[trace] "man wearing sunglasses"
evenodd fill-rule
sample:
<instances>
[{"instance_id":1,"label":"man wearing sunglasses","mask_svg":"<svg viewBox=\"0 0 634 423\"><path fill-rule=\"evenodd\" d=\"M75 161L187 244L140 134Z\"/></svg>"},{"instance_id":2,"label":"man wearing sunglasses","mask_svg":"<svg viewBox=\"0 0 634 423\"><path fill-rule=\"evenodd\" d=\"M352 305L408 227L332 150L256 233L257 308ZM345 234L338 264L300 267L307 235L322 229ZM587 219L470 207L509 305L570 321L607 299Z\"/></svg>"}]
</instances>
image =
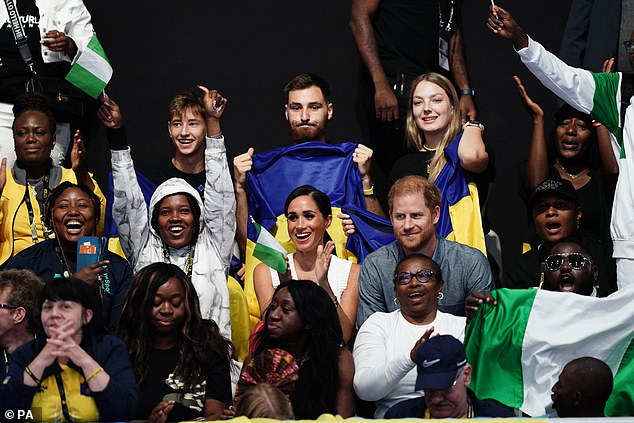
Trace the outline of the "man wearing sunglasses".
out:
<instances>
[{"instance_id":1,"label":"man wearing sunglasses","mask_svg":"<svg viewBox=\"0 0 634 423\"><path fill-rule=\"evenodd\" d=\"M8 270L0 272L0 380L5 378L7 365L11 353L20 346L34 339L34 335L39 325L39 319L38 300L43 281L31 272L26 270ZM0 389L3 385L0 381Z\"/></svg>"},{"instance_id":2,"label":"man wearing sunglasses","mask_svg":"<svg viewBox=\"0 0 634 423\"><path fill-rule=\"evenodd\" d=\"M466 358L465 349L462 343L451 335L440 335L431 338L423 343L419 348L416 355L417 375L415 390L424 392L424 397L409 399L395 405L387 411L385 418L462 418L485 417L515 417L514 410L493 400L479 400L472 391L467 388L471 380L472 369Z\"/></svg>"}]
</instances>

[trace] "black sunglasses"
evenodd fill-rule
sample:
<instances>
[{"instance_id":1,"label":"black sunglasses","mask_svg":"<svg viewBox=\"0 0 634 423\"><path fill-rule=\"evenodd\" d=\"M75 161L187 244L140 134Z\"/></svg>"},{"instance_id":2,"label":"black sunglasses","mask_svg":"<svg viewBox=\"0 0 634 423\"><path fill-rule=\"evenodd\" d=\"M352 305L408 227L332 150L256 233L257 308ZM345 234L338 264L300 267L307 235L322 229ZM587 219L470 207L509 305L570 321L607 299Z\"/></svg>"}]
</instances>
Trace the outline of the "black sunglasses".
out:
<instances>
[{"instance_id":1,"label":"black sunglasses","mask_svg":"<svg viewBox=\"0 0 634 423\"><path fill-rule=\"evenodd\" d=\"M545 260L545 265L547 270L554 271L559 270L567 259L570 266L574 269L578 270L583 268L586 264L592 265L592 261L580 253L561 253L559 254L552 254L548 256Z\"/></svg>"},{"instance_id":2,"label":"black sunglasses","mask_svg":"<svg viewBox=\"0 0 634 423\"><path fill-rule=\"evenodd\" d=\"M430 270L426 269L421 269L415 273L403 272L396 273L394 276L394 282L402 285L408 285L414 276L419 282L424 283L429 282L431 278L436 277L436 273Z\"/></svg>"},{"instance_id":3,"label":"black sunglasses","mask_svg":"<svg viewBox=\"0 0 634 423\"><path fill-rule=\"evenodd\" d=\"M0 309L8 309L10 310L19 308L16 306L9 304L4 303L0 303Z\"/></svg>"}]
</instances>

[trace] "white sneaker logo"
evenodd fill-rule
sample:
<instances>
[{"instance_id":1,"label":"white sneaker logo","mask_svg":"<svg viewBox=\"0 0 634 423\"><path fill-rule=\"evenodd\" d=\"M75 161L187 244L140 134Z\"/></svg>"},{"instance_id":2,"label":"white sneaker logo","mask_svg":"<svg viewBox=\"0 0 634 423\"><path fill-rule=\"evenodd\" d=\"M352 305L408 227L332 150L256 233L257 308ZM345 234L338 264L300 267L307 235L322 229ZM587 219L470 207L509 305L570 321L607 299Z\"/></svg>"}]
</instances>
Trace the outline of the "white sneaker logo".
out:
<instances>
[{"instance_id":1,"label":"white sneaker logo","mask_svg":"<svg viewBox=\"0 0 634 423\"><path fill-rule=\"evenodd\" d=\"M439 358L434 360L429 361L425 360L423 361L422 366L425 368L429 367L441 361L440 360Z\"/></svg>"}]
</instances>

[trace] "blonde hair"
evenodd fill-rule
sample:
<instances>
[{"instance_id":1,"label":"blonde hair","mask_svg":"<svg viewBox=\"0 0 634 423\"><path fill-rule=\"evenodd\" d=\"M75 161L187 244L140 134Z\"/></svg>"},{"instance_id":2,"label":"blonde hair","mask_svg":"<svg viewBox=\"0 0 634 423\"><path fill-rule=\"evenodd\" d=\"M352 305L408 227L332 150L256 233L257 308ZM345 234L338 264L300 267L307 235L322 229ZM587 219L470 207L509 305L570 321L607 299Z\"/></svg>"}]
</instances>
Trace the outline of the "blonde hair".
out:
<instances>
[{"instance_id":1,"label":"blonde hair","mask_svg":"<svg viewBox=\"0 0 634 423\"><path fill-rule=\"evenodd\" d=\"M440 74L431 72L423 74L416 78L412 83L409 96L409 106L406 121L406 134L408 146L419 151L423 149L424 143L424 133L417 127L413 113L413 99L414 91L420 82L427 81L437 85L446 93L453 108L452 116L446 129L442 139L437 148L429 167L429 173L428 177L430 181L434 182L447 161L444 154L444 148L460 133L461 129L460 108L458 95L453 85L450 80Z\"/></svg>"},{"instance_id":2,"label":"blonde hair","mask_svg":"<svg viewBox=\"0 0 634 423\"><path fill-rule=\"evenodd\" d=\"M248 388L241 396L236 405L235 416L245 416L249 418L269 418L281 420L294 420L295 418L291 403L287 396L277 388L267 383L259 383Z\"/></svg>"}]
</instances>

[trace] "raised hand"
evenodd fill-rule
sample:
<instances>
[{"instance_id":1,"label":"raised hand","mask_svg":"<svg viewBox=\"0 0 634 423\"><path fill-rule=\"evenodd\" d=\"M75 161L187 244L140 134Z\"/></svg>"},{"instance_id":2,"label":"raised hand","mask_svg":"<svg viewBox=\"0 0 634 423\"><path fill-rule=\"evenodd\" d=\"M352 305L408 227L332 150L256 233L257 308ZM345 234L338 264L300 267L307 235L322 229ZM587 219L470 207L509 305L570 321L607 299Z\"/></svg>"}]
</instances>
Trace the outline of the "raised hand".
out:
<instances>
[{"instance_id":1,"label":"raised hand","mask_svg":"<svg viewBox=\"0 0 634 423\"><path fill-rule=\"evenodd\" d=\"M228 100L221 95L217 90L210 90L203 86L199 85L198 88L205 93L204 94L203 101L207 117L213 117L217 119L220 119L226 107Z\"/></svg>"},{"instance_id":2,"label":"raised hand","mask_svg":"<svg viewBox=\"0 0 634 423\"><path fill-rule=\"evenodd\" d=\"M320 245L317 248L317 254L314 268L317 280L317 281L321 287L329 286L328 279L328 271L333 254L335 246L334 242L330 239L324 246Z\"/></svg>"},{"instance_id":3,"label":"raised hand","mask_svg":"<svg viewBox=\"0 0 634 423\"><path fill-rule=\"evenodd\" d=\"M502 8L496 5L497 6L491 6L489 16L486 25L492 32L502 37L513 41L515 48L519 50L528 46L528 37L509 12Z\"/></svg>"},{"instance_id":4,"label":"raised hand","mask_svg":"<svg viewBox=\"0 0 634 423\"><path fill-rule=\"evenodd\" d=\"M105 96L100 96L101 104L98 110L97 115L99 119L106 127L111 128L121 128L123 125L122 114L120 108L116 102L112 98Z\"/></svg>"},{"instance_id":5,"label":"raised hand","mask_svg":"<svg viewBox=\"0 0 634 423\"><path fill-rule=\"evenodd\" d=\"M399 113L398 100L388 83L383 86L375 87L374 103L375 105L375 115L376 119L387 122L393 122L396 129L399 127Z\"/></svg>"},{"instance_id":6,"label":"raised hand","mask_svg":"<svg viewBox=\"0 0 634 423\"><path fill-rule=\"evenodd\" d=\"M526 90L518 76L514 75L513 78L518 88L518 92L521 99L525 107L533 118L543 118L544 113L541 107L529 97Z\"/></svg>"},{"instance_id":7,"label":"raised hand","mask_svg":"<svg viewBox=\"0 0 634 423\"><path fill-rule=\"evenodd\" d=\"M250 147L247 152L235 157L233 160L234 170L234 177L236 189L240 189L244 190L246 183L246 173L252 169L253 162L252 157L254 153L254 148Z\"/></svg>"},{"instance_id":8,"label":"raised hand","mask_svg":"<svg viewBox=\"0 0 634 423\"><path fill-rule=\"evenodd\" d=\"M429 327L423 334L416 342L414 346L410 352L410 357L413 362L416 362L416 356L417 352L421 345L429 339L433 333L435 329L434 327Z\"/></svg>"}]
</instances>

